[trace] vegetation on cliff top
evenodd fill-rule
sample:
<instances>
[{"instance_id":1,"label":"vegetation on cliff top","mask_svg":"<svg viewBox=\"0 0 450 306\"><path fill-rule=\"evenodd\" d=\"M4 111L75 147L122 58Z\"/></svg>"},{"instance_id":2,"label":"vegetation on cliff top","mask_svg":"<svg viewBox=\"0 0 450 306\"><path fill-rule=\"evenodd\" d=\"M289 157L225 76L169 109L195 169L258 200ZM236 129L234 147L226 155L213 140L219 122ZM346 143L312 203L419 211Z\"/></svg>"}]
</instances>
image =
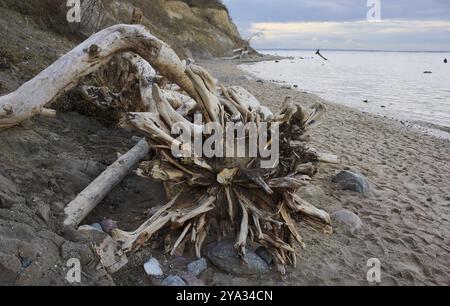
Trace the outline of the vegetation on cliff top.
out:
<instances>
[{"instance_id":1,"label":"vegetation on cliff top","mask_svg":"<svg viewBox=\"0 0 450 306\"><path fill-rule=\"evenodd\" d=\"M228 11L227 7L225 6L221 0L180 0L186 3L190 6L194 7L207 8L218 8L223 9Z\"/></svg>"}]
</instances>

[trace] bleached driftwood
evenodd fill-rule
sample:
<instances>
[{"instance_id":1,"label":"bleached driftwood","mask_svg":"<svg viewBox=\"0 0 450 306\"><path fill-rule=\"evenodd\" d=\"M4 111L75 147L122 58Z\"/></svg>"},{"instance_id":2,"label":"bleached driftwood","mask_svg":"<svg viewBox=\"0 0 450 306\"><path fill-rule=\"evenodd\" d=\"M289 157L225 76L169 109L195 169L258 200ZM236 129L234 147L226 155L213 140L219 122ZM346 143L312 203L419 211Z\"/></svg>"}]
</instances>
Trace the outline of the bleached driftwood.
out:
<instances>
[{"instance_id":1,"label":"bleached driftwood","mask_svg":"<svg viewBox=\"0 0 450 306\"><path fill-rule=\"evenodd\" d=\"M266 246L279 270L284 272L284 265L296 263L295 241L303 248L304 243L292 216L298 215L300 220L322 230L327 233L331 232L330 217L326 212L303 200L297 192L301 186L305 185L317 171L317 165L320 160L333 161L335 156L323 155L307 145L306 131L317 125L326 109L319 103L309 108L288 98L276 114L260 104L254 96L242 87L221 87L221 94L217 89L217 81L204 69L195 65L184 65L169 47L155 38L142 27L119 25L96 34L11 95L0 98L3 116L0 120L0 129L14 125L36 113L53 114L43 108L63 91L72 86L84 75L93 71L109 60L114 53L131 51L140 55L142 60L137 57L130 58L141 63L137 73L142 76L150 74L150 65L163 75L163 79L156 78L143 86L146 90L142 97L152 98L155 107L150 112L129 112L122 117L120 126L131 128L145 135L149 144L144 140L110 167L67 206L65 225L76 226L130 170L136 162L145 157L150 143L156 153L150 161L143 161L136 174L178 186L181 192L159 210L135 231L127 232L117 229L112 231L113 238L120 243L123 250L129 252L141 248L156 234L166 228L182 233L169 251L173 254L181 245L191 244L197 256L201 256L202 247L214 223L219 227L217 240L226 235L235 235L237 251L245 261L245 247L249 240ZM260 151L257 156L233 157L201 157L194 155L173 156L172 147L184 148L185 153L194 153L191 143L182 143L177 132L173 128L180 123L184 123L208 142L208 135L206 123L217 123L223 131L231 121L242 123L253 123L257 126L270 125L279 127L279 133L258 128L253 129L256 136L244 131L233 144L237 151L245 152L252 138L266 137L268 141L266 148L279 146L279 161L274 163L270 169L262 166L264 159ZM198 123L188 114L194 110L203 114L203 121ZM219 135L219 143L225 143L225 135ZM26 98L32 91L37 91L32 98ZM177 85L167 84L166 78Z\"/></svg>"},{"instance_id":2,"label":"bleached driftwood","mask_svg":"<svg viewBox=\"0 0 450 306\"><path fill-rule=\"evenodd\" d=\"M145 139L143 139L127 153L119 158L115 163L110 166L95 180L72 201L67 206L64 211L66 217L63 225L76 227L103 199L117 184L121 182L126 175L128 175L135 165L146 157L149 151L150 147Z\"/></svg>"},{"instance_id":3,"label":"bleached driftwood","mask_svg":"<svg viewBox=\"0 0 450 306\"><path fill-rule=\"evenodd\" d=\"M261 114L264 121L269 121L273 117L273 113L266 106L262 106L258 100L251 94L245 89L239 86L232 86L228 88L222 90L227 90L227 97L231 98L235 103L246 109L249 113L256 112Z\"/></svg>"},{"instance_id":4,"label":"bleached driftwood","mask_svg":"<svg viewBox=\"0 0 450 306\"><path fill-rule=\"evenodd\" d=\"M117 25L106 29L94 35L58 60L31 80L24 84L14 92L0 98L0 130L16 125L33 116L39 114L54 113L45 109L54 99L78 84L81 78L94 71L109 61L114 54L127 51L132 51L138 54L172 82L176 83L192 97L196 99L197 93L191 81L184 72L184 68L179 58L169 46L149 33L144 26L136 25Z\"/></svg>"}]
</instances>

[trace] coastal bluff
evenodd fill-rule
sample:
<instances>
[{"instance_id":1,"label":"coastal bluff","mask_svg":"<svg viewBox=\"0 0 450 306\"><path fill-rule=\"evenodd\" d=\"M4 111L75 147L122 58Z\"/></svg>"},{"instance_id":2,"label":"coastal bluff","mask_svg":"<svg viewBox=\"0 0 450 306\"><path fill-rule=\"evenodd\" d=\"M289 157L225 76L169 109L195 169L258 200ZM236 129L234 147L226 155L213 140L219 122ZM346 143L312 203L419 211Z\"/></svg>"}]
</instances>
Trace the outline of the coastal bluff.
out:
<instances>
[{"instance_id":1,"label":"coastal bluff","mask_svg":"<svg viewBox=\"0 0 450 306\"><path fill-rule=\"evenodd\" d=\"M246 43L242 39L236 26L231 19L228 10L221 1L187 0L85 0L81 1L81 22L68 23L66 16L70 7L67 0L5 0L0 3L0 10L8 15L17 14L20 19L25 19L25 26L34 26L40 30L57 34L72 40L82 40L104 28L121 23L131 23L133 13L136 9L141 16L139 23L144 25L159 38L171 45L180 57L189 57L204 58L230 56L234 49L243 47Z\"/></svg>"}]
</instances>

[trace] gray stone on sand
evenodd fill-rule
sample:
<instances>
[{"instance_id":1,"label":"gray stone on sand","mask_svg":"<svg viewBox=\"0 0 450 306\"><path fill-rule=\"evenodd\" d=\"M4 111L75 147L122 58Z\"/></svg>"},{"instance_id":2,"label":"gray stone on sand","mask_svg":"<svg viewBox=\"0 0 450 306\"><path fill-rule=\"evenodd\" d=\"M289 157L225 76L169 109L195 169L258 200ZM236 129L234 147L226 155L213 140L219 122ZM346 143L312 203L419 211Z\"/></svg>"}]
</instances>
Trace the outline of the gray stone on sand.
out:
<instances>
[{"instance_id":1,"label":"gray stone on sand","mask_svg":"<svg viewBox=\"0 0 450 306\"><path fill-rule=\"evenodd\" d=\"M340 188L344 190L347 190L365 194L371 191L371 187L367 179L361 175L345 170L340 172L332 178L332 182L339 184Z\"/></svg>"},{"instance_id":2,"label":"gray stone on sand","mask_svg":"<svg viewBox=\"0 0 450 306\"><path fill-rule=\"evenodd\" d=\"M269 267L266 262L247 246L246 251L246 259L247 263L244 263L239 257L234 246L235 242L233 241L223 241L219 242L215 242L209 245L206 250L206 257L218 268L228 273L236 275L248 275L263 274L269 272Z\"/></svg>"},{"instance_id":3,"label":"gray stone on sand","mask_svg":"<svg viewBox=\"0 0 450 306\"><path fill-rule=\"evenodd\" d=\"M105 233L111 233L113 230L118 228L117 222L110 219L105 219L100 223L102 228Z\"/></svg>"},{"instance_id":4,"label":"gray stone on sand","mask_svg":"<svg viewBox=\"0 0 450 306\"><path fill-rule=\"evenodd\" d=\"M198 276L199 275L207 269L207 261L205 258L201 258L197 260L188 264L187 268L189 272L193 274L194 276Z\"/></svg>"},{"instance_id":5,"label":"gray stone on sand","mask_svg":"<svg viewBox=\"0 0 450 306\"><path fill-rule=\"evenodd\" d=\"M266 247L262 246L260 247L258 247L255 251L255 253L265 261L270 267L271 263L272 265L273 259L271 255L267 250Z\"/></svg>"},{"instance_id":6,"label":"gray stone on sand","mask_svg":"<svg viewBox=\"0 0 450 306\"><path fill-rule=\"evenodd\" d=\"M152 258L144 264L144 269L147 275L152 276L162 276L163 274L163 272L160 265L158 260L154 258Z\"/></svg>"},{"instance_id":7,"label":"gray stone on sand","mask_svg":"<svg viewBox=\"0 0 450 306\"><path fill-rule=\"evenodd\" d=\"M103 229L100 223L94 223L90 225L92 227L102 232L103 232Z\"/></svg>"},{"instance_id":8,"label":"gray stone on sand","mask_svg":"<svg viewBox=\"0 0 450 306\"><path fill-rule=\"evenodd\" d=\"M175 287L186 286L186 284L183 280L183 279L176 275L170 275L162 281L161 285L164 286L171 286Z\"/></svg>"},{"instance_id":9,"label":"gray stone on sand","mask_svg":"<svg viewBox=\"0 0 450 306\"><path fill-rule=\"evenodd\" d=\"M205 284L204 282L191 273L190 272L187 272L180 274L180 276L185 282L188 286L204 286Z\"/></svg>"},{"instance_id":10,"label":"gray stone on sand","mask_svg":"<svg viewBox=\"0 0 450 306\"><path fill-rule=\"evenodd\" d=\"M333 225L334 226L336 226L343 231L348 234L357 234L361 231L362 223L361 219L355 214L352 212L348 210L341 210L336 212L335 212L330 215Z\"/></svg>"}]
</instances>

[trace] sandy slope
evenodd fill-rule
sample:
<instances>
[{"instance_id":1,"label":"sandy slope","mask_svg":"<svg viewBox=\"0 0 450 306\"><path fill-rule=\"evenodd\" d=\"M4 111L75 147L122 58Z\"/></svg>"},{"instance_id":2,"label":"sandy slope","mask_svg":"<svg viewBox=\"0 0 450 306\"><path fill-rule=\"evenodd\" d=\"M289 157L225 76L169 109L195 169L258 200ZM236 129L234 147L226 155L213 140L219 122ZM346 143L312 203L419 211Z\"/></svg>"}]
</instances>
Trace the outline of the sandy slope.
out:
<instances>
[{"instance_id":1,"label":"sandy slope","mask_svg":"<svg viewBox=\"0 0 450 306\"><path fill-rule=\"evenodd\" d=\"M344 208L355 212L363 221L362 233L353 237L339 233L326 237L308 229L303 229L307 247L298 266L282 283L305 285L337 285L366 285L366 263L369 258L380 258L382 265L382 285L450 285L450 142L425 135L394 121L359 112L343 106L327 103L329 111L322 125L312 132L314 145L321 150L338 154L342 157L342 165L322 165L319 173L312 182L321 189L308 193L308 200L329 212ZM228 62L201 62L224 84L238 84L246 88L265 104L275 111L287 95L293 96L296 100L308 103L321 100L316 96L282 88L272 83L260 83L243 76L244 73ZM375 191L367 196L340 190L331 182L331 178L336 172L347 168L363 174L373 183Z\"/></svg>"}]
</instances>

